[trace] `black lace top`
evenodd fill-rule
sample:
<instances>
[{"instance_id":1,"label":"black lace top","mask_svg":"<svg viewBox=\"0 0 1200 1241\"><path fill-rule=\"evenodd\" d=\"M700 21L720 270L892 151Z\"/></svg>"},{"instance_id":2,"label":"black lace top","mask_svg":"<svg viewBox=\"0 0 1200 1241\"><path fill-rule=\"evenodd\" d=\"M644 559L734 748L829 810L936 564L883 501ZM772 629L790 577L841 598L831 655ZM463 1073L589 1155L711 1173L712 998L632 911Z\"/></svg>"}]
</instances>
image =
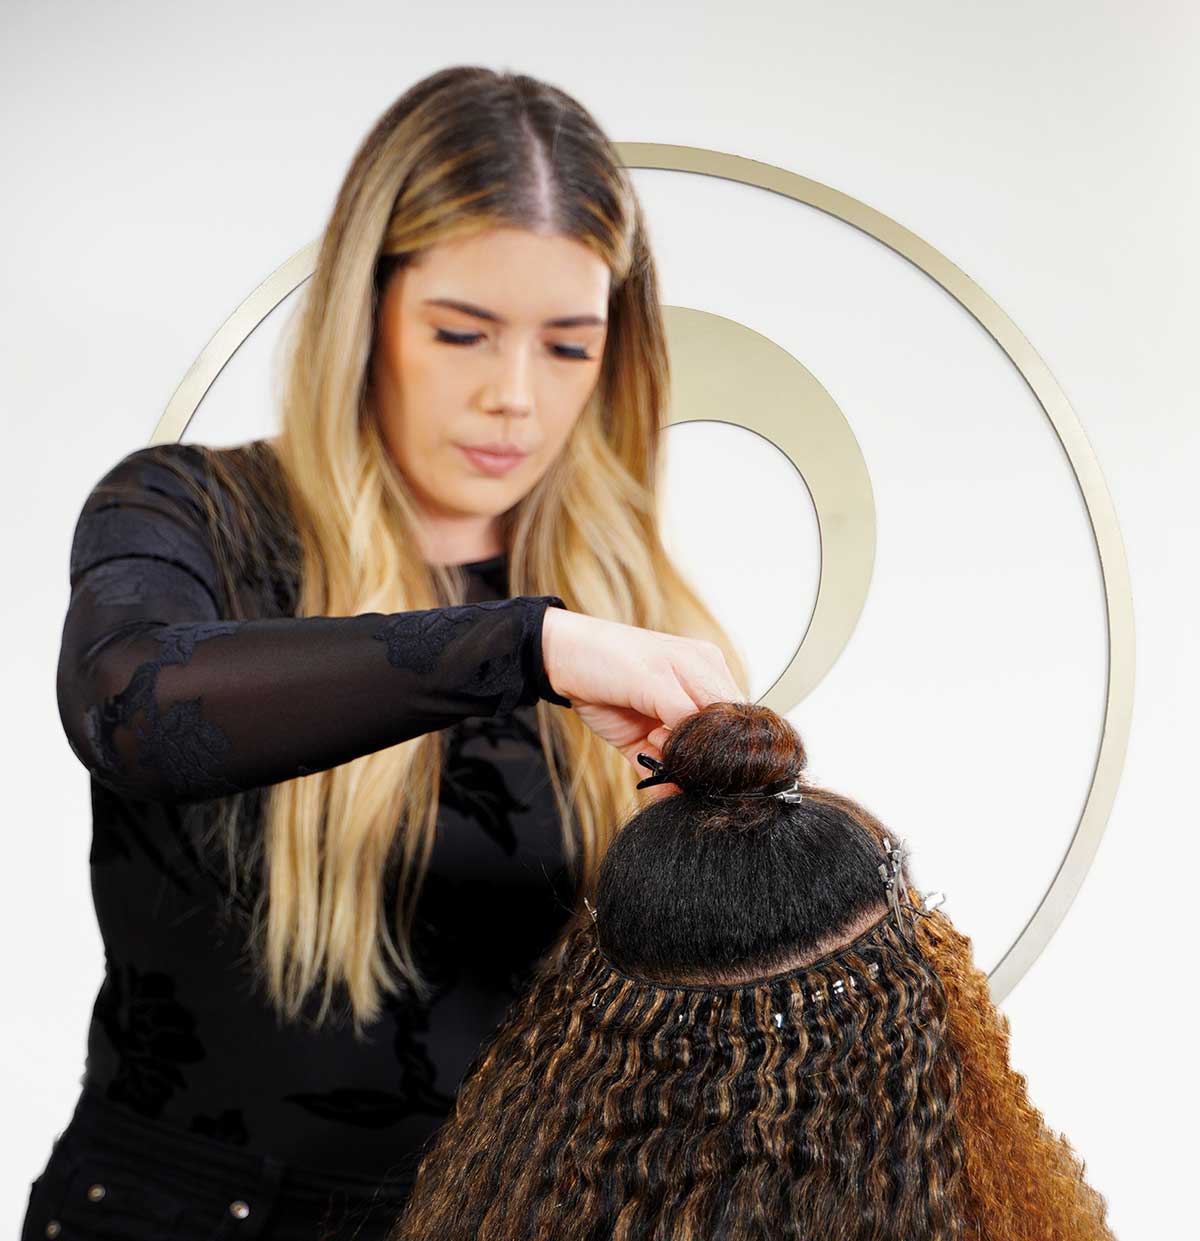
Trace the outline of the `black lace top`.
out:
<instances>
[{"instance_id":1,"label":"black lace top","mask_svg":"<svg viewBox=\"0 0 1200 1241\"><path fill-rule=\"evenodd\" d=\"M95 907L106 953L106 974L94 1005L83 1083L137 1113L307 1168L381 1178L411 1176L421 1146L446 1115L463 1072L569 914L574 894L533 712L539 697L570 707L550 686L542 664L541 627L546 606L565 606L558 596L508 596L505 554L466 565L470 588L466 604L386 615L298 618L296 572L272 551L248 556L232 595L214 554L214 525L166 462L182 464L210 496L221 489L194 446L172 444L140 449L119 460L86 499L75 530L57 684L60 714L71 747L89 771L94 834L90 858ZM417 912L413 951L436 992L428 1007L395 996L361 1042L347 1020L321 1028L279 1021L250 972L244 919L229 915L227 858L208 829L214 808L239 798L244 840L255 841L264 786L328 768L436 728L447 730L437 837ZM273 546L287 546L290 520L276 493L266 493L259 514ZM231 466L270 449L264 440L218 452Z\"/></svg>"}]
</instances>

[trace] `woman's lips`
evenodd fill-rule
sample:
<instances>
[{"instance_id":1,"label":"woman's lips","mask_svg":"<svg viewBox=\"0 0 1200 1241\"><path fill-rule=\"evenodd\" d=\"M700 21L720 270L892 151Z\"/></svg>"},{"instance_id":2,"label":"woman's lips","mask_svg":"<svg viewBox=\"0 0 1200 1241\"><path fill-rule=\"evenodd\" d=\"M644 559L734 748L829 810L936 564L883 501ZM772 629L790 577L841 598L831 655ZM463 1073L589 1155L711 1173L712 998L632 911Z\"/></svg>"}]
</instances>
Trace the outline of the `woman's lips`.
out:
<instances>
[{"instance_id":1,"label":"woman's lips","mask_svg":"<svg viewBox=\"0 0 1200 1241\"><path fill-rule=\"evenodd\" d=\"M479 469L490 476L499 476L505 474L523 461L526 453L497 453L457 445L469 461Z\"/></svg>"}]
</instances>

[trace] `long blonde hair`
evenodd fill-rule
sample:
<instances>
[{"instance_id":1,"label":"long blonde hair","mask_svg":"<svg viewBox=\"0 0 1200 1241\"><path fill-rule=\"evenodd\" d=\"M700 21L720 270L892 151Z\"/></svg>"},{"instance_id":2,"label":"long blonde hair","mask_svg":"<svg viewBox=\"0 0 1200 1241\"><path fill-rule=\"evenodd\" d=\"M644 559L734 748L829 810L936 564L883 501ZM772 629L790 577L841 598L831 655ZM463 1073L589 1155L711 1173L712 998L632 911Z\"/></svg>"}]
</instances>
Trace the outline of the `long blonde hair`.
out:
<instances>
[{"instance_id":1,"label":"long blonde hair","mask_svg":"<svg viewBox=\"0 0 1200 1241\"><path fill-rule=\"evenodd\" d=\"M668 398L669 370L655 270L637 197L610 144L587 112L570 95L529 77L466 65L435 72L397 98L362 141L340 188L302 304L290 325L280 435L275 442L302 546L298 615L345 616L440 606L463 601L465 583L457 566L430 566L419 555L412 492L384 445L371 405L369 366L380 289L387 275L424 247L499 226L558 231L591 246L612 271L606 347L596 387L559 457L529 494L504 516L511 594L558 594L571 610L651 629L716 641L740 686L746 684L742 660L708 608L671 563L660 540L656 491L662 415ZM356 1034L379 1014L383 994L406 984L423 1000L430 993L410 947L412 915L436 831L444 739L435 732L265 790L262 849L265 872L255 921L262 978L279 1012L293 1019L319 982L325 991L316 1022L324 1020L339 983L349 998ZM627 760L567 710L537 703L538 728L580 902L615 829L639 798ZM395 926L387 926L382 879L391 861L398 861Z\"/></svg>"}]
</instances>

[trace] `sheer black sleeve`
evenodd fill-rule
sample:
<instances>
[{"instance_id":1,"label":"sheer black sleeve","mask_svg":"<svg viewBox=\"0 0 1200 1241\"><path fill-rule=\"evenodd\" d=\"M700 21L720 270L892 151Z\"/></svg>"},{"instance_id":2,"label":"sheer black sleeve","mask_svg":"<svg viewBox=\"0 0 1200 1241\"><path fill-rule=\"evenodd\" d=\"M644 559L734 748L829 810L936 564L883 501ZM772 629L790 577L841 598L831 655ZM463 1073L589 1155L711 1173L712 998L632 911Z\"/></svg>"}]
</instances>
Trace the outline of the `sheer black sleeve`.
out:
<instances>
[{"instance_id":1,"label":"sheer black sleeve","mask_svg":"<svg viewBox=\"0 0 1200 1241\"><path fill-rule=\"evenodd\" d=\"M161 445L134 451L117 463L92 490L77 520L70 555L70 597L62 634L56 685L59 713L71 748L97 781L118 792L147 800L183 802L222 796L320 771L471 716L499 716L543 698L569 708L571 702L551 688L542 662L542 624L547 606L566 607L557 595L526 596L397 613L225 620L211 537L199 504L189 500L161 456L185 446Z\"/></svg>"}]
</instances>

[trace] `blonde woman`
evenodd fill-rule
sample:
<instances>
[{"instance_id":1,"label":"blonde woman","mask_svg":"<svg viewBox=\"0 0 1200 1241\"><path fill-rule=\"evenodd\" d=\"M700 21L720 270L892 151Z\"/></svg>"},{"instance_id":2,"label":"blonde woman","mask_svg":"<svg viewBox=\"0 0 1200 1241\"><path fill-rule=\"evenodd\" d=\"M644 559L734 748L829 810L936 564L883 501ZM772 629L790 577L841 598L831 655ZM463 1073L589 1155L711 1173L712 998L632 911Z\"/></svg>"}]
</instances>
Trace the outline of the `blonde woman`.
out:
<instances>
[{"instance_id":1,"label":"blonde woman","mask_svg":"<svg viewBox=\"0 0 1200 1241\"><path fill-rule=\"evenodd\" d=\"M91 776L93 888L107 971L95 1004L79 1101L31 1192L22 1237L381 1237L404 1203L419 1157L447 1115L468 1065L589 891L615 824L627 818L638 750L658 754L670 727L710 702L744 697L744 667L717 622L665 555L658 528L656 476L669 373L654 268L638 202L608 140L573 98L527 77L462 66L435 73L402 95L379 120L349 164L290 338L280 435L225 449L172 443L128 452L87 496L75 531L57 688L65 735Z\"/></svg>"}]
</instances>

